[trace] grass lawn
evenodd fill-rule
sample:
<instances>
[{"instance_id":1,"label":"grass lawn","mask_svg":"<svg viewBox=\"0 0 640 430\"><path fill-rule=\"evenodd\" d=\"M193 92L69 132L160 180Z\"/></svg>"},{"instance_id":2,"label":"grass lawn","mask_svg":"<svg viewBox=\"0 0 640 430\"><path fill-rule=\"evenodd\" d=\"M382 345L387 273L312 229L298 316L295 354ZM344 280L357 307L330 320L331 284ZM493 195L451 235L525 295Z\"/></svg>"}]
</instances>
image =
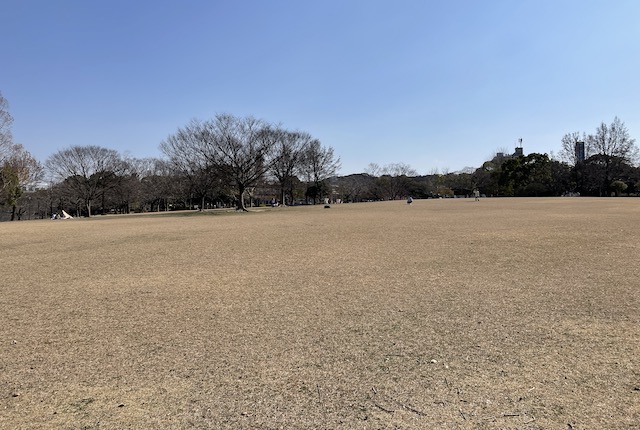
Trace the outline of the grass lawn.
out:
<instances>
[{"instance_id":1,"label":"grass lawn","mask_svg":"<svg viewBox=\"0 0 640 430\"><path fill-rule=\"evenodd\" d=\"M640 429L640 198L495 199L461 199L404 201L255 210L250 213L110 216L87 219L7 222L0 225L0 429L242 429Z\"/></svg>"}]
</instances>

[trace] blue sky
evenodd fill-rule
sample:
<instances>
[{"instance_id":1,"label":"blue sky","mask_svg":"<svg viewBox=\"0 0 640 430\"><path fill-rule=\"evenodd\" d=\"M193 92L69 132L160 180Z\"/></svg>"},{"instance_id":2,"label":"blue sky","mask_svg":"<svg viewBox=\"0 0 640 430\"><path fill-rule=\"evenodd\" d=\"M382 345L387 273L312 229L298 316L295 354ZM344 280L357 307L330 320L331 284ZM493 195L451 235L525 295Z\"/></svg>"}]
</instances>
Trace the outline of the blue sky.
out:
<instances>
[{"instance_id":1,"label":"blue sky","mask_svg":"<svg viewBox=\"0 0 640 430\"><path fill-rule=\"evenodd\" d=\"M0 38L3 42L0 69L0 91L9 102L15 140L41 161L57 151L75 145L99 145L133 157L160 157L159 143L193 118L207 119L218 113L254 116L293 130L308 131L342 158L342 174L362 172L369 163L407 163L421 175L479 166L499 150L512 151L522 137L524 152L558 153L563 134L575 131L592 133L602 121L610 123L616 115L626 124L633 138L640 138L640 2L633 0L451 0L433 1L325 0L321 1L287 0L136 0L0 0Z\"/></svg>"}]
</instances>

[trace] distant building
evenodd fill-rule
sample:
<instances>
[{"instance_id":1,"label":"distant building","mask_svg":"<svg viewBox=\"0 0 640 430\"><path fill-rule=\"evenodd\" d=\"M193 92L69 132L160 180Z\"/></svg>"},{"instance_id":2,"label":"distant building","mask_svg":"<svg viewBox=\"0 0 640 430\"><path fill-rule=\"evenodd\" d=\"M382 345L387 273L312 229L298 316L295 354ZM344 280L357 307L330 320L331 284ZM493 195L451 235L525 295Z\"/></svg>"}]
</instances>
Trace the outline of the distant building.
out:
<instances>
[{"instance_id":1,"label":"distant building","mask_svg":"<svg viewBox=\"0 0 640 430\"><path fill-rule=\"evenodd\" d=\"M581 162L585 161L585 143L580 141L575 143L575 152L576 162Z\"/></svg>"},{"instance_id":2,"label":"distant building","mask_svg":"<svg viewBox=\"0 0 640 430\"><path fill-rule=\"evenodd\" d=\"M31 182L27 184L23 187L23 190L27 192L34 192L40 190L44 190L49 189L51 184L49 182L41 181L37 181L35 182Z\"/></svg>"},{"instance_id":3,"label":"distant building","mask_svg":"<svg viewBox=\"0 0 640 430\"><path fill-rule=\"evenodd\" d=\"M523 152L522 142L522 138L519 138L518 141L519 146L516 147L514 152L513 157L519 157L524 155Z\"/></svg>"},{"instance_id":4,"label":"distant building","mask_svg":"<svg viewBox=\"0 0 640 430\"><path fill-rule=\"evenodd\" d=\"M515 153L514 151L513 157L517 157L525 155L523 153L523 147L521 146L515 148Z\"/></svg>"},{"instance_id":5,"label":"distant building","mask_svg":"<svg viewBox=\"0 0 640 430\"><path fill-rule=\"evenodd\" d=\"M500 163L506 160L519 157L524 156L524 152L522 144L522 139L518 139L518 144L520 145L515 148L515 152L512 154L506 154L503 152L497 152L494 158L494 161L500 162Z\"/></svg>"}]
</instances>

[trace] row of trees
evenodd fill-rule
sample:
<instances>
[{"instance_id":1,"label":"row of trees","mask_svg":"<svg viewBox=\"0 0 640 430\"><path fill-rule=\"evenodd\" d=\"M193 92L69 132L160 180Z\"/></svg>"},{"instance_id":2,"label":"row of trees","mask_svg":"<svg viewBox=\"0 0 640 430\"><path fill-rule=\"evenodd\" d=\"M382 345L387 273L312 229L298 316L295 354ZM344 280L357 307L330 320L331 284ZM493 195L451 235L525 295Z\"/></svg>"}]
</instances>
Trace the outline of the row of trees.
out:
<instances>
[{"instance_id":1,"label":"row of trees","mask_svg":"<svg viewBox=\"0 0 640 430\"><path fill-rule=\"evenodd\" d=\"M206 121L194 120L171 135L160 144L164 159L123 159L117 151L95 146L76 146L56 152L47 161L45 165L53 184L48 195L52 206L88 216L99 213L178 208L206 207L235 205L238 210L246 211L247 200L253 200L257 197L289 203L300 197L298 191L302 186L306 187L306 197L315 201L328 191L327 180L335 175L340 164L331 147L324 147L306 132L290 131L251 117L239 118L225 113Z\"/></svg>"},{"instance_id":2,"label":"row of trees","mask_svg":"<svg viewBox=\"0 0 640 430\"><path fill-rule=\"evenodd\" d=\"M182 175L189 183L190 192L203 201L213 191L233 190L238 210L246 210L245 197L266 180L276 181L279 186L279 200L284 204L294 202L294 186L301 176L307 183L307 195L315 201L326 192L326 180L335 175L341 164L331 147L322 147L321 142L305 132L290 131L251 117L241 118L226 114L221 114L207 121L194 120L161 143L160 148L177 174Z\"/></svg>"},{"instance_id":3,"label":"row of trees","mask_svg":"<svg viewBox=\"0 0 640 430\"><path fill-rule=\"evenodd\" d=\"M517 156L497 156L486 162L479 168L457 173L435 173L423 176L390 175L372 176L366 173L335 178L334 191L346 201L387 200L410 196L417 198L450 197L470 196L475 188L487 196L554 196L569 195L602 196L621 195L625 192L629 195L640 195L640 168L621 162L615 165L616 175L607 177L607 169L600 156L593 156L573 167L563 162L549 158L547 154L532 153L527 155Z\"/></svg>"},{"instance_id":4,"label":"row of trees","mask_svg":"<svg viewBox=\"0 0 640 430\"><path fill-rule=\"evenodd\" d=\"M624 123L617 118L610 124L602 123L592 135L577 132L564 135L559 159L550 158L547 154L537 154L506 156L498 154L478 168L454 173L437 173L421 176L409 165L400 162L384 165L370 164L362 174L336 177L341 162L331 147L325 147L308 133L288 130L252 117L237 117L223 113L207 120L193 120L160 143L161 158L133 159L124 157L115 150L94 146L74 146L54 153L46 162L44 168L20 145L13 143L7 103L0 93L0 207L9 208L2 217L12 219L43 217L62 210L79 215L91 216L96 213L122 213L186 208L235 207L239 210L247 211L247 202L293 204L301 202L315 203L324 197L347 202L402 199L411 196L421 198L471 195L474 189L491 196L550 196L571 193L600 196L640 193L640 170L636 165L638 150ZM585 160L576 158L575 142L585 142ZM24 191L43 177L47 180L47 186L32 192Z\"/></svg>"},{"instance_id":5,"label":"row of trees","mask_svg":"<svg viewBox=\"0 0 640 430\"><path fill-rule=\"evenodd\" d=\"M613 191L617 194L629 188L637 192L637 166L639 155L639 151L625 124L617 117L609 124L602 122L593 134L582 132L566 133L561 140L562 148L559 154L562 160L572 167L573 178L579 191L589 195L610 195ZM584 160L580 159L575 148L577 143L584 144Z\"/></svg>"},{"instance_id":6,"label":"row of trees","mask_svg":"<svg viewBox=\"0 0 640 430\"><path fill-rule=\"evenodd\" d=\"M562 148L557 159L538 153L511 155L497 154L478 168L460 172L418 176L410 166L401 163L382 166L370 164L365 173L337 179L339 193L347 200L362 200L395 199L408 196L419 198L471 195L473 189L479 189L482 194L494 196L557 196L567 194L594 196L620 195L624 193L636 195L640 194L640 169L637 165L639 151L625 124L617 117L609 124L602 122L593 134L577 132L565 134L562 139ZM584 144L584 158L577 158L576 145L579 141Z\"/></svg>"}]
</instances>

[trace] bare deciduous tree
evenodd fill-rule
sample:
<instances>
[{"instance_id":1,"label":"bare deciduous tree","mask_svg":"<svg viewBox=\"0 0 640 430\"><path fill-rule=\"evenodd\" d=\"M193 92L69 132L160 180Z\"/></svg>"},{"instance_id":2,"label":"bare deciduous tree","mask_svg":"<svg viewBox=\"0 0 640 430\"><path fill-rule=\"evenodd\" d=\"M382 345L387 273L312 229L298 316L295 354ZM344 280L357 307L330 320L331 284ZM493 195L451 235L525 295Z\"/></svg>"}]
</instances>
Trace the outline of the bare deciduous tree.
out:
<instances>
[{"instance_id":1,"label":"bare deciduous tree","mask_svg":"<svg viewBox=\"0 0 640 430\"><path fill-rule=\"evenodd\" d=\"M235 189L238 210L246 211L245 198L246 192L257 185L259 181L271 167L276 157L275 149L278 134L274 130L272 126L261 120L250 117L241 118L226 114L219 114L212 119L205 121L194 120L187 126L168 138L161 146L164 154L174 155L175 162L186 162L197 163L191 167L206 169L211 174L218 174Z\"/></svg>"},{"instance_id":2,"label":"bare deciduous tree","mask_svg":"<svg viewBox=\"0 0 640 430\"><path fill-rule=\"evenodd\" d=\"M218 187L221 180L221 172L218 166L211 156L210 142L207 141L206 125L202 122L197 120L192 121L162 142L160 146L161 151L168 157L169 162L177 174L183 176L187 181L190 193L200 200L199 208L203 211L205 204L205 198L211 193L214 188Z\"/></svg>"},{"instance_id":3,"label":"bare deciduous tree","mask_svg":"<svg viewBox=\"0 0 640 430\"><path fill-rule=\"evenodd\" d=\"M626 125L616 116L610 125L603 122L597 127L595 134L588 136L586 140L587 153L592 154L587 161L592 162L601 166L602 177L599 190L601 194L610 195L610 190L612 182L621 174L623 163L633 164L638 159L638 149L635 144L635 139L631 138Z\"/></svg>"},{"instance_id":4,"label":"bare deciduous tree","mask_svg":"<svg viewBox=\"0 0 640 430\"><path fill-rule=\"evenodd\" d=\"M392 163L381 166L375 163L370 163L365 171L368 174L377 178L375 183L376 185L374 192L378 198L385 200L394 200L398 198L407 196L410 188L410 177L417 177L417 172L409 165L405 163Z\"/></svg>"},{"instance_id":5,"label":"bare deciduous tree","mask_svg":"<svg viewBox=\"0 0 640 430\"><path fill-rule=\"evenodd\" d=\"M564 135L561 140L561 149L558 154L559 158L567 163L572 166L575 166L579 160L578 160L576 152L576 144L580 142L585 143L585 158L588 158L589 154L586 153L588 149L586 146L587 137L583 131L583 133L577 132L572 132Z\"/></svg>"},{"instance_id":6,"label":"bare deciduous tree","mask_svg":"<svg viewBox=\"0 0 640 430\"><path fill-rule=\"evenodd\" d=\"M616 116L610 125L603 122L597 127L595 134L588 136L586 140L588 151L588 155L598 154L608 157L617 157L629 163L636 161L638 154L638 149L635 144L635 139L631 139L627 126Z\"/></svg>"},{"instance_id":7,"label":"bare deciduous tree","mask_svg":"<svg viewBox=\"0 0 640 430\"><path fill-rule=\"evenodd\" d=\"M292 132L280 129L274 129L277 134L274 162L270 171L272 175L276 178L280 185L281 202L286 205L288 196L289 203L293 201L293 192L294 180L296 173L301 167L305 151L307 147L313 140L310 134L303 132Z\"/></svg>"},{"instance_id":8,"label":"bare deciduous tree","mask_svg":"<svg viewBox=\"0 0 640 430\"><path fill-rule=\"evenodd\" d=\"M333 147L323 147L318 139L313 139L307 146L304 152L301 171L309 184L309 195L313 200L315 204L317 199L327 192L323 187L324 181L335 175L339 169L341 165L339 157L335 157Z\"/></svg>"},{"instance_id":9,"label":"bare deciduous tree","mask_svg":"<svg viewBox=\"0 0 640 430\"><path fill-rule=\"evenodd\" d=\"M29 184L38 180L42 172L42 168L35 158L19 144L14 144L11 129L13 119L8 110L8 101L0 94L0 204L6 204L11 206L11 220L15 220L18 201L23 192L24 188Z\"/></svg>"},{"instance_id":10,"label":"bare deciduous tree","mask_svg":"<svg viewBox=\"0 0 640 430\"><path fill-rule=\"evenodd\" d=\"M46 163L46 167L55 179L61 181L83 201L87 211L87 215L91 217L92 204L117 178L123 167L118 151L97 146L74 146L51 155Z\"/></svg>"},{"instance_id":11,"label":"bare deciduous tree","mask_svg":"<svg viewBox=\"0 0 640 430\"><path fill-rule=\"evenodd\" d=\"M381 175L382 169L377 163L372 163L367 164L369 165L364 169L365 173L373 177L378 177Z\"/></svg>"},{"instance_id":12,"label":"bare deciduous tree","mask_svg":"<svg viewBox=\"0 0 640 430\"><path fill-rule=\"evenodd\" d=\"M278 141L278 133L274 131L272 126L265 122L252 117L239 118L228 114L220 114L205 123L205 132L209 146L208 157L219 167L234 186L237 198L237 210L246 211L245 198L245 193L257 185L260 180L272 166L276 159L276 154L274 150Z\"/></svg>"},{"instance_id":13,"label":"bare deciduous tree","mask_svg":"<svg viewBox=\"0 0 640 430\"><path fill-rule=\"evenodd\" d=\"M8 156L13 142L11 130L13 119L9 112L8 105L8 101L3 97L0 91L0 165Z\"/></svg>"},{"instance_id":14,"label":"bare deciduous tree","mask_svg":"<svg viewBox=\"0 0 640 430\"><path fill-rule=\"evenodd\" d=\"M22 194L25 187L30 183L37 181L42 173L42 168L35 158L19 144L9 145L9 149L5 155L4 160L0 166L0 202L4 202L11 207L11 220L15 219L18 200Z\"/></svg>"},{"instance_id":15,"label":"bare deciduous tree","mask_svg":"<svg viewBox=\"0 0 640 430\"><path fill-rule=\"evenodd\" d=\"M172 196L177 195L188 196L190 184L184 173L178 170L174 164L169 161L153 158L147 158L140 161L138 169L140 180L140 193L142 206L144 210L154 211L154 207L159 212L163 206L168 211L169 200Z\"/></svg>"},{"instance_id":16,"label":"bare deciduous tree","mask_svg":"<svg viewBox=\"0 0 640 430\"><path fill-rule=\"evenodd\" d=\"M376 178L366 173L349 175L338 178L336 182L338 187L338 190L345 202L358 202L370 199L375 197L375 186Z\"/></svg>"}]
</instances>

